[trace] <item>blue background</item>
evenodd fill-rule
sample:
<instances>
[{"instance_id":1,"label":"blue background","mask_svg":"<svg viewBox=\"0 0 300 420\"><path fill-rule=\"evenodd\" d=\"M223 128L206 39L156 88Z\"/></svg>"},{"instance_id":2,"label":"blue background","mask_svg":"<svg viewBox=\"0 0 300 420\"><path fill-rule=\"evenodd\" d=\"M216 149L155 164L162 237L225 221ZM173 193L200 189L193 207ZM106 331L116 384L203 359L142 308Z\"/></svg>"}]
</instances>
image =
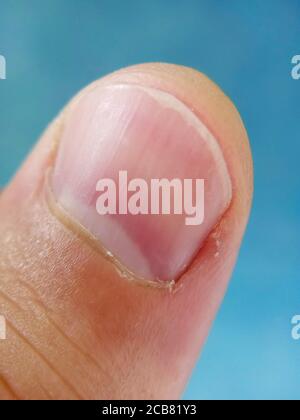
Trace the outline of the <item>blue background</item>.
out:
<instances>
[{"instance_id":1,"label":"blue background","mask_svg":"<svg viewBox=\"0 0 300 420\"><path fill-rule=\"evenodd\" d=\"M256 188L253 212L238 264L230 288L199 363L185 392L185 398L222 399L300 398L300 342L291 339L291 317L300 312L300 219L299 132L300 82L291 78L291 57L300 53L300 2L296 0L271 0L141 1L92 0L4 1L0 0L0 52L7 60L7 81L0 81L0 185L7 182L49 121L54 117L62 106L82 87L98 77L121 67L140 62L155 61L173 62L194 67L204 72L217 82L234 101L241 113L249 133L254 156L256 179Z\"/></svg>"}]
</instances>

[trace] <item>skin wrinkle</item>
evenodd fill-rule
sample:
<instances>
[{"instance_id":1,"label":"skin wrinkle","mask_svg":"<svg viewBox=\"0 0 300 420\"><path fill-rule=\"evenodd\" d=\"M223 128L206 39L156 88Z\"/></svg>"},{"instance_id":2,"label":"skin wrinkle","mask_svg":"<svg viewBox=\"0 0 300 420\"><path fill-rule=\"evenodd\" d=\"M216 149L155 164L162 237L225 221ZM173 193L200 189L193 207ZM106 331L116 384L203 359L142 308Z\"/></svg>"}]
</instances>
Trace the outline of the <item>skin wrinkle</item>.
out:
<instances>
[{"instance_id":1,"label":"skin wrinkle","mask_svg":"<svg viewBox=\"0 0 300 420\"><path fill-rule=\"evenodd\" d=\"M47 359L33 344L25 335L20 333L20 329L15 326L12 321L6 318L7 327L12 330L21 341L26 344L27 347L37 356L42 359L45 364L49 367L51 371L57 375L61 380L64 385L72 391L74 395L79 396L79 395L75 390L63 377L57 370ZM18 311L20 311L24 313L24 309L19 305L19 303L14 300L1 290L0 295L4 301L6 301Z\"/></svg>"},{"instance_id":2,"label":"skin wrinkle","mask_svg":"<svg viewBox=\"0 0 300 420\"><path fill-rule=\"evenodd\" d=\"M31 342L22 334L20 332L11 322L7 321L7 323L9 327L15 334L19 336L19 337L34 353L50 370L52 372L61 380L61 382L73 395L74 396L79 399L83 399L82 395L77 391L75 387L71 384L69 382L56 368L35 346L33 346Z\"/></svg>"},{"instance_id":3,"label":"skin wrinkle","mask_svg":"<svg viewBox=\"0 0 300 420\"><path fill-rule=\"evenodd\" d=\"M46 400L55 400L55 398L49 390L45 388L42 382L38 381L38 384L40 388L41 388L45 395L46 396L43 398L41 399Z\"/></svg>"},{"instance_id":4,"label":"skin wrinkle","mask_svg":"<svg viewBox=\"0 0 300 420\"><path fill-rule=\"evenodd\" d=\"M0 385L8 394L13 400L19 400L19 396L18 395L11 384L9 382L4 376L3 372L0 376ZM1 391L0 393L0 397L2 395Z\"/></svg>"},{"instance_id":5,"label":"skin wrinkle","mask_svg":"<svg viewBox=\"0 0 300 420\"><path fill-rule=\"evenodd\" d=\"M20 311L24 314L28 315L29 310L35 318L40 319L41 317L46 317L48 323L53 326L53 333L56 337L56 340L60 335L63 339L64 343L60 344L62 348L66 349L66 342L72 348L68 351L75 352L86 360L87 363L90 363L106 376L113 382L113 379L108 371L103 368L96 359L85 351L76 343L69 338L66 334L49 315L49 310L41 301L37 295L30 286L22 280L17 279L17 285L23 285L22 286L28 290L33 292L33 297L29 295L19 297L26 306L24 307L2 290L0 290L0 296L2 295L3 299L10 303L10 305L14 306L17 311ZM26 339L26 342L35 353L40 354L34 346L31 339L24 336L19 333L18 336L22 339ZM18 328L14 327L15 332L18 333ZM21 289L17 286L19 295ZM53 367L53 371L57 372L57 369ZM37 313L35 313L37 308L40 308ZM81 363L85 364L84 361ZM49 328L49 324L47 328Z\"/></svg>"},{"instance_id":6,"label":"skin wrinkle","mask_svg":"<svg viewBox=\"0 0 300 420\"><path fill-rule=\"evenodd\" d=\"M52 325L57 334L58 334L78 352L82 356L90 363L91 363L100 371L106 375L112 380L113 380L109 372L105 371L104 369L98 362L95 358L90 355L84 350L66 334L53 318L49 314L50 310L45 305L37 294L32 287L30 287L28 283L20 279L17 279L18 284L26 288L31 292L33 297L31 300L31 302L35 303L35 307L32 310L33 313L38 306L41 310L40 313L42 313L46 318L50 325ZM25 310L25 308L21 308L19 305L19 309ZM17 305L17 301L13 301L16 305ZM27 295L24 299L28 300Z\"/></svg>"},{"instance_id":7,"label":"skin wrinkle","mask_svg":"<svg viewBox=\"0 0 300 420\"><path fill-rule=\"evenodd\" d=\"M19 269L17 262L19 260L15 252L13 260L18 267L15 271L14 281L17 285L14 286L14 293L16 292L18 296L24 303L26 302L27 312L26 310L27 316L29 310L34 314L34 310L30 306L28 302L39 304L41 305L41 313L45 315L50 321L48 314L49 310L40 299L40 297L28 283L23 280L18 279L17 276ZM100 364L91 356L88 357L87 353L80 349L82 355L85 355L86 359L93 362L106 376L110 373L104 371ZM7 295L5 299L15 306L15 308L25 313L26 309L21 306L18 302L12 299ZM21 290L20 285L24 286L30 291L31 295L27 293L23 296ZM5 274L1 275L2 280L7 279L6 284L13 284ZM69 339L67 340L71 343L77 351L81 348ZM63 333L62 329L55 331L56 337L60 332ZM25 249L21 245L18 249ZM55 326L54 320L51 320L54 326ZM22 255L21 260L25 258ZM64 345L61 347L65 347ZM63 336L67 337L66 335Z\"/></svg>"}]
</instances>

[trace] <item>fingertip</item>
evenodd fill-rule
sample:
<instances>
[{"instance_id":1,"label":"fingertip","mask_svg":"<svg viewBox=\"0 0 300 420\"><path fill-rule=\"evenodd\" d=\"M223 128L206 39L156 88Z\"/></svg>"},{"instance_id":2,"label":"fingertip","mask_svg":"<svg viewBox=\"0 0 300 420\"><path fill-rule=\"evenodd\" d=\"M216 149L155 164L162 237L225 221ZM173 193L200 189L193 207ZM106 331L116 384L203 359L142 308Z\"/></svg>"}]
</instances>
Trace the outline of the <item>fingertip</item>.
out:
<instances>
[{"instance_id":1,"label":"fingertip","mask_svg":"<svg viewBox=\"0 0 300 420\"><path fill-rule=\"evenodd\" d=\"M180 395L222 299L234 266L250 210L252 193L252 162L246 131L239 115L232 103L213 82L197 71L180 66L153 63L131 67L112 74L92 84L76 96L62 113L59 119L44 135L41 141L5 193L14 200L3 199L1 229L2 253L9 254L3 275L10 277L12 286L16 274L35 291L64 334L80 346L100 366L113 373L114 384L106 387L110 379L82 357L80 367L70 374L69 367L47 354L53 363L67 377L71 377L85 397L93 387L93 395L99 397L140 397L175 398ZM135 115L138 109L128 112L133 102L140 105L139 123L135 126L151 140L147 127L151 125L159 140L156 148L150 150L148 158L153 164L147 174L148 179L153 176L152 167L158 168L158 175L166 176L165 169L174 177L179 167L181 177L196 177L202 174L211 184L211 219L202 231L192 230L177 237L177 223L151 225L137 228L133 218L129 223L125 242L115 241L111 250L108 245L117 232L118 225L100 228L90 211L95 210L94 201L89 199L90 207L79 206L96 184L95 170L98 158L104 155L99 139L115 122L114 116ZM91 245L79 229L71 230L70 215L100 242L106 237L108 250L119 256L118 242L122 244L122 261L133 274L132 278L112 260ZM60 165L53 187L57 203L67 207L66 222L50 209L45 196L46 174ZM166 110L152 98L141 96L139 87L160 93L160 99L171 96L176 106L180 103L184 109L184 116ZM160 277L169 280L176 277L176 286L171 290L146 287L131 281L133 277ZM124 157L134 164L139 161L139 155L131 156L145 143L136 141L141 137L135 134L134 148L129 145L130 135L126 137L127 145L121 156L116 148L111 151L120 159L116 169L124 169ZM195 118L213 143L208 143L184 123L191 114ZM99 106L99 97L106 105L104 109L107 121L103 117L99 125L99 114L92 114ZM210 146L216 142L222 157L223 169L216 165L216 151ZM102 169L107 163L105 176L110 174L113 160L100 160ZM135 87L129 94L112 89L117 86ZM78 164L74 170L71 166L75 160L85 161L84 171ZM225 188L228 171L232 192ZM39 337L44 352L47 337ZM93 130L86 142L81 141L93 126ZM115 138L111 137L107 144L108 150ZM47 388L47 380L44 374L41 380ZM116 132L121 135L125 131L120 126ZM150 378L145 390L144 377ZM10 211L12 201L19 204ZM68 126L73 117L73 130ZM172 130L175 122L180 129ZM93 166L92 175L86 176ZM73 344L67 350L73 352ZM84 103L84 112L79 108ZM34 371L34 361L30 365Z\"/></svg>"}]
</instances>

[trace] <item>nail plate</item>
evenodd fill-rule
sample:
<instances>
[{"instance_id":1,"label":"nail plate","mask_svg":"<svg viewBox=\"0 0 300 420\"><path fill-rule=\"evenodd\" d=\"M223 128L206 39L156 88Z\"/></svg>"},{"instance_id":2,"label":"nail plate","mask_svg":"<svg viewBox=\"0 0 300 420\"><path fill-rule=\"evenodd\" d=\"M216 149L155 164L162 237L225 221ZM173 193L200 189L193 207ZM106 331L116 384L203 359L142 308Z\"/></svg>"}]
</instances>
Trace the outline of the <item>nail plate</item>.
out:
<instances>
[{"instance_id":1,"label":"nail plate","mask_svg":"<svg viewBox=\"0 0 300 420\"><path fill-rule=\"evenodd\" d=\"M213 135L198 117L186 105L170 94L153 88L131 85L114 85L105 87L97 87L83 96L76 105L65 124L52 177L52 187L55 198L59 204L72 218L76 220L111 254L128 270L136 276L146 280L168 282L177 279L191 262L230 203L232 190L229 174L220 146ZM152 184L161 180L175 180L174 185L183 188L177 197L174 189L171 196L174 200L171 214L162 214L163 202L157 203L157 195L153 194ZM190 212L196 208L191 204L197 200L196 188L192 194L193 200L184 202L184 187L191 189L193 185L198 188L199 198L204 193L204 219L199 223L194 222L196 215L192 216ZM109 202L111 213L105 215L105 194L115 192L115 200ZM134 214L138 206L141 214ZM145 199L141 200L141 189Z\"/></svg>"}]
</instances>

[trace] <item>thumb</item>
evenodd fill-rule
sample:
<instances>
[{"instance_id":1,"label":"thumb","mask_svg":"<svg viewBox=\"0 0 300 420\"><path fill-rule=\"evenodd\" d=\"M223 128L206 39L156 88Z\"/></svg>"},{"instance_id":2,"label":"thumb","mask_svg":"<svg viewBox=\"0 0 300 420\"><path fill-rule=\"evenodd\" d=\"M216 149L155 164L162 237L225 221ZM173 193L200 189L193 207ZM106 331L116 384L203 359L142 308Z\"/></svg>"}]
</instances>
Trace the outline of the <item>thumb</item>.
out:
<instances>
[{"instance_id":1,"label":"thumb","mask_svg":"<svg viewBox=\"0 0 300 420\"><path fill-rule=\"evenodd\" d=\"M121 70L93 83L76 97L49 128L16 176L0 197L0 314L6 318L8 339L0 341L0 394L2 398L39 399L174 399L181 395L223 296L236 259L248 217L252 194L252 164L246 132L234 106L216 86L203 75L191 69L165 64L146 64ZM201 218L191 200L185 202L185 180L204 180L204 188L192 196L204 193L204 223L197 223ZM167 198L174 197L174 207L178 210L184 199L184 212L175 211L163 214L153 195L152 180L174 180L169 187L166 183L157 190L167 211Z\"/></svg>"}]
</instances>

